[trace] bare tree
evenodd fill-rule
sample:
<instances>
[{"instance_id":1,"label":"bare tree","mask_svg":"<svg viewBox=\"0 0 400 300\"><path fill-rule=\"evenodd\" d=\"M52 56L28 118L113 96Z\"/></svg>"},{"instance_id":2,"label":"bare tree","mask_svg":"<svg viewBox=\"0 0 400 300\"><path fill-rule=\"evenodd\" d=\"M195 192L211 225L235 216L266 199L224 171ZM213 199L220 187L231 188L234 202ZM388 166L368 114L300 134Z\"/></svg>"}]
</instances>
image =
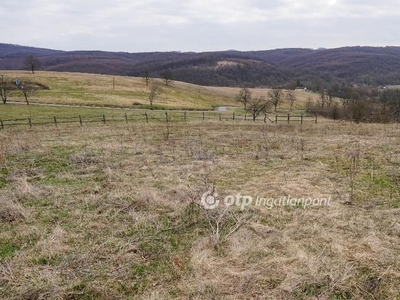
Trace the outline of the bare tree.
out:
<instances>
[{"instance_id":1,"label":"bare tree","mask_svg":"<svg viewBox=\"0 0 400 300\"><path fill-rule=\"evenodd\" d=\"M236 96L237 101L241 102L244 106L244 109L247 110L247 104L251 99L251 93L249 89L247 88L242 88Z\"/></svg>"},{"instance_id":2,"label":"bare tree","mask_svg":"<svg viewBox=\"0 0 400 300\"><path fill-rule=\"evenodd\" d=\"M286 94L286 97L288 101L290 104L290 111L292 111L293 106L296 100L297 100L293 90L288 90Z\"/></svg>"},{"instance_id":3,"label":"bare tree","mask_svg":"<svg viewBox=\"0 0 400 300\"><path fill-rule=\"evenodd\" d=\"M32 94L36 92L38 90L34 87L26 86L28 87L24 87L22 90L23 95L25 100L28 106L30 104L29 100Z\"/></svg>"},{"instance_id":4,"label":"bare tree","mask_svg":"<svg viewBox=\"0 0 400 300\"><path fill-rule=\"evenodd\" d=\"M154 79L150 81L149 85L149 89L150 91L148 99L149 99L151 110L153 107L153 103L160 90L159 82L156 80Z\"/></svg>"},{"instance_id":5,"label":"bare tree","mask_svg":"<svg viewBox=\"0 0 400 300\"><path fill-rule=\"evenodd\" d=\"M267 99L263 96L256 96L258 97L250 98L248 101L246 110L250 112L252 115L253 121L257 120L256 119L260 114L261 113L265 113L267 109L271 106L271 102L266 100Z\"/></svg>"},{"instance_id":6,"label":"bare tree","mask_svg":"<svg viewBox=\"0 0 400 300\"><path fill-rule=\"evenodd\" d=\"M320 107L323 109L327 101L327 99L324 86L323 84L319 82L317 86L317 90L319 95L318 102Z\"/></svg>"},{"instance_id":7,"label":"bare tree","mask_svg":"<svg viewBox=\"0 0 400 300\"><path fill-rule=\"evenodd\" d=\"M325 107L325 103L327 102L327 98L325 92L323 91L321 92L320 90L319 95L318 102L320 107L323 108Z\"/></svg>"},{"instance_id":8,"label":"bare tree","mask_svg":"<svg viewBox=\"0 0 400 300\"><path fill-rule=\"evenodd\" d=\"M334 86L329 89L328 88L327 95L327 101L328 107L332 107L331 106L334 101L336 96L337 96L338 86L336 85Z\"/></svg>"},{"instance_id":9,"label":"bare tree","mask_svg":"<svg viewBox=\"0 0 400 300\"><path fill-rule=\"evenodd\" d=\"M9 92L11 89L11 84L9 80L2 75L1 74L0 91L0 95L2 100L4 104L6 104L8 99L9 93Z\"/></svg>"},{"instance_id":10,"label":"bare tree","mask_svg":"<svg viewBox=\"0 0 400 300\"><path fill-rule=\"evenodd\" d=\"M168 86L173 80L173 75L171 70L169 69L165 70L165 71L161 73L161 76L164 80L166 86Z\"/></svg>"},{"instance_id":11,"label":"bare tree","mask_svg":"<svg viewBox=\"0 0 400 300\"><path fill-rule=\"evenodd\" d=\"M270 92L269 95L271 102L274 107L275 113L277 110L277 106L281 104L283 100L282 97L282 90L277 88L273 88Z\"/></svg>"},{"instance_id":12,"label":"bare tree","mask_svg":"<svg viewBox=\"0 0 400 300\"><path fill-rule=\"evenodd\" d=\"M15 81L16 84L18 89L21 90L23 96L28 106L30 103L30 101L29 100L32 94L36 92L38 90L37 86L34 85L26 82L21 82L17 80L18 81Z\"/></svg>"},{"instance_id":13,"label":"bare tree","mask_svg":"<svg viewBox=\"0 0 400 300\"><path fill-rule=\"evenodd\" d=\"M145 68L143 75L143 78L142 76L144 83L145 81L146 86L149 86L150 80L150 73L148 69L149 68Z\"/></svg>"},{"instance_id":14,"label":"bare tree","mask_svg":"<svg viewBox=\"0 0 400 300\"><path fill-rule=\"evenodd\" d=\"M24 63L26 67L30 70L31 70L32 74L33 74L35 70L41 67L41 63L40 60L32 55L27 55L29 56L26 56Z\"/></svg>"}]
</instances>

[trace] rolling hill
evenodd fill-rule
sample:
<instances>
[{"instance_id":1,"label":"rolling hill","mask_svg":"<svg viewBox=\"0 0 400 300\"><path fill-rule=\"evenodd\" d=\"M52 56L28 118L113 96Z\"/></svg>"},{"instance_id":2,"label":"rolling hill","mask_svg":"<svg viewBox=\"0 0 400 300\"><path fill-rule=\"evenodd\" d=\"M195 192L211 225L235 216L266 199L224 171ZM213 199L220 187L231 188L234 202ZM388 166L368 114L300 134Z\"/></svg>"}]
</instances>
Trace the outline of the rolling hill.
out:
<instances>
[{"instance_id":1,"label":"rolling hill","mask_svg":"<svg viewBox=\"0 0 400 300\"><path fill-rule=\"evenodd\" d=\"M160 77L165 70L170 69L176 80L202 85L215 86L227 86L270 87L274 86L295 87L298 80L304 85L312 88L321 83L328 85L336 83L349 82L360 85L376 86L400 83L400 47L347 47L332 49L280 49L260 51L248 51L244 52L232 50L227 51L198 53L192 52L160 52L138 53L91 51L62 51L5 44L0 44L0 70L19 70L24 69L24 59L26 55L31 54L39 58L41 62L43 70L52 71L91 73L115 75L142 76L147 70L152 76Z\"/></svg>"},{"instance_id":2,"label":"rolling hill","mask_svg":"<svg viewBox=\"0 0 400 300\"><path fill-rule=\"evenodd\" d=\"M32 74L28 71L1 71L1 75L10 82L19 81L24 85L34 86L36 91L29 96L32 103L36 102L42 104L102 107L135 108L149 108L149 102L148 98L150 90L142 78L127 76L117 76L71 72L60 72L38 71ZM164 81L158 78L158 88L154 103L154 108L169 109L204 110L214 110L217 106L239 107L243 106L235 98L240 88L230 87L217 87L201 86L185 82L175 81L167 86ZM312 93L306 93L302 91L295 91L296 99L295 108L303 109L309 98L316 99L317 95ZM8 98L9 102L25 102L23 95L14 88ZM269 89L263 88L250 89L254 95L268 97ZM287 107L286 103L282 108Z\"/></svg>"}]
</instances>

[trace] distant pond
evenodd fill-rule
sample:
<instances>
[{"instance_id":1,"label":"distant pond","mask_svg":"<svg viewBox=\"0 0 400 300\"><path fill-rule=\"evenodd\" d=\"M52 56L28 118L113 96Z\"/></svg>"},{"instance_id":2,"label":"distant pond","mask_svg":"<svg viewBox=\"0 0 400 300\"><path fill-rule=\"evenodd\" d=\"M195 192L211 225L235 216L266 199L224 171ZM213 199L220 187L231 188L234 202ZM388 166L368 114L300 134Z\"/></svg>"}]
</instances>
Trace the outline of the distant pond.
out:
<instances>
[{"instance_id":1,"label":"distant pond","mask_svg":"<svg viewBox=\"0 0 400 300\"><path fill-rule=\"evenodd\" d=\"M224 106L218 106L217 108L216 106L216 111L218 111L223 112L228 111L228 107Z\"/></svg>"}]
</instances>

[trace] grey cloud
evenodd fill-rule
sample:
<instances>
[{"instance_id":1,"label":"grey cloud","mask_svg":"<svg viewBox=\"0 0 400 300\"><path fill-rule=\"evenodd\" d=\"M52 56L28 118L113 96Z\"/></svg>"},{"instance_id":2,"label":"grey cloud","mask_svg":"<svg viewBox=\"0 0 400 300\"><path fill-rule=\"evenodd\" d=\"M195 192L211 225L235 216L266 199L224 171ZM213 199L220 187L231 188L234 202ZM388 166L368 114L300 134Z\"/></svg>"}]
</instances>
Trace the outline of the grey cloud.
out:
<instances>
[{"instance_id":1,"label":"grey cloud","mask_svg":"<svg viewBox=\"0 0 400 300\"><path fill-rule=\"evenodd\" d=\"M397 2L390 0L379 4L371 0L362 1L358 0L283 0L279 1L239 0L224 1L220 0L189 0L181 3L169 0L155 0L141 1L117 0L113 1L95 0L33 0L24 6L14 1L5 1L0 12L0 19L3 24L2 42L69 50L76 49L98 49L116 51L146 51L169 50L197 51L233 49L243 50L294 47L335 47L351 45L395 45L400 12L395 9Z\"/></svg>"}]
</instances>

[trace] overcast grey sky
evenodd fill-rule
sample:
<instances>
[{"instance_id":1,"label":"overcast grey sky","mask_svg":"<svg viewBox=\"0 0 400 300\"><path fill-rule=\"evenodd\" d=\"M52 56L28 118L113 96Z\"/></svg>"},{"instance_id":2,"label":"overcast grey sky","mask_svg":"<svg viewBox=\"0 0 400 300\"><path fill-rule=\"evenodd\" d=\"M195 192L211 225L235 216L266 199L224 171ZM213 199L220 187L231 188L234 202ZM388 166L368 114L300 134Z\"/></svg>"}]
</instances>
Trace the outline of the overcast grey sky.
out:
<instances>
[{"instance_id":1,"label":"overcast grey sky","mask_svg":"<svg viewBox=\"0 0 400 300\"><path fill-rule=\"evenodd\" d=\"M308 48L352 46L358 45L377 46L399 46L400 18L399 2L392 0L379 1L373 0L280 0L274 1L252 0L190 0L181 2L168 0L30 0L2 0L0 6L1 42L62 50L98 50L136 52L151 51L209 51L235 49L240 50L260 50L296 47Z\"/></svg>"}]
</instances>

